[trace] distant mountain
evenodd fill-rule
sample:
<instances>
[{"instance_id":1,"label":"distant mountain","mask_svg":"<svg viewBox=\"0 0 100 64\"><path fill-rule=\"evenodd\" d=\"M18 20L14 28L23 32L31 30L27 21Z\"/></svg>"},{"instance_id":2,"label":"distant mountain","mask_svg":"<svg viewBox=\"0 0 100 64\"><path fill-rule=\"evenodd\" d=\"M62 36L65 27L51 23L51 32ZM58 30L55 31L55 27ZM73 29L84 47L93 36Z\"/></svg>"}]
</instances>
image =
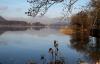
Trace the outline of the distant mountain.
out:
<instances>
[{"instance_id":1,"label":"distant mountain","mask_svg":"<svg viewBox=\"0 0 100 64\"><path fill-rule=\"evenodd\" d=\"M46 25L39 22L36 22L31 24L34 26L44 26Z\"/></svg>"},{"instance_id":2,"label":"distant mountain","mask_svg":"<svg viewBox=\"0 0 100 64\"><path fill-rule=\"evenodd\" d=\"M69 23L67 22L57 22L49 25L53 26L65 26Z\"/></svg>"},{"instance_id":3,"label":"distant mountain","mask_svg":"<svg viewBox=\"0 0 100 64\"><path fill-rule=\"evenodd\" d=\"M0 26L4 26L2 27L7 26L7 27L10 26L8 27L13 26L13 27L16 26L39 26L44 27L46 25L40 22L38 22L30 23L26 21L16 20L7 20L0 16Z\"/></svg>"},{"instance_id":4,"label":"distant mountain","mask_svg":"<svg viewBox=\"0 0 100 64\"><path fill-rule=\"evenodd\" d=\"M26 26L30 25L30 24L24 21L18 21L14 20L12 21L4 19L1 15L0 17L0 25L4 26L5 25L12 26L10 25L17 26Z\"/></svg>"},{"instance_id":5,"label":"distant mountain","mask_svg":"<svg viewBox=\"0 0 100 64\"><path fill-rule=\"evenodd\" d=\"M50 24L49 27L55 29L59 29L68 25L68 22L55 22L57 23Z\"/></svg>"},{"instance_id":6,"label":"distant mountain","mask_svg":"<svg viewBox=\"0 0 100 64\"><path fill-rule=\"evenodd\" d=\"M8 21L5 19L1 16L0 17L0 21Z\"/></svg>"}]
</instances>

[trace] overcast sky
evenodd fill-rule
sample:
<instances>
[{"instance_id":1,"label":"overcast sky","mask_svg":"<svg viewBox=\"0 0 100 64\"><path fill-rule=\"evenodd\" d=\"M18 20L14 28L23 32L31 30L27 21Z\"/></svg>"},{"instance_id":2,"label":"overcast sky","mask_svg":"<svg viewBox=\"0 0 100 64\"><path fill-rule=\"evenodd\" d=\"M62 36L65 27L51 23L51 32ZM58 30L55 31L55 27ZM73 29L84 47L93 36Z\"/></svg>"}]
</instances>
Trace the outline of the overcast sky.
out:
<instances>
[{"instance_id":1,"label":"overcast sky","mask_svg":"<svg viewBox=\"0 0 100 64\"><path fill-rule=\"evenodd\" d=\"M29 3L28 5L27 0L0 0L0 16L7 17L24 17L24 18L28 16L25 14L25 13L29 7ZM50 17L54 18L52 17L58 17L62 16L62 5L60 4L56 5L55 5L51 7L45 15L45 16ZM81 6L88 3L88 0L79 0L81 1L77 2L75 6L79 8ZM76 11L75 9L73 13L77 12L78 10L79 12L78 8Z\"/></svg>"}]
</instances>

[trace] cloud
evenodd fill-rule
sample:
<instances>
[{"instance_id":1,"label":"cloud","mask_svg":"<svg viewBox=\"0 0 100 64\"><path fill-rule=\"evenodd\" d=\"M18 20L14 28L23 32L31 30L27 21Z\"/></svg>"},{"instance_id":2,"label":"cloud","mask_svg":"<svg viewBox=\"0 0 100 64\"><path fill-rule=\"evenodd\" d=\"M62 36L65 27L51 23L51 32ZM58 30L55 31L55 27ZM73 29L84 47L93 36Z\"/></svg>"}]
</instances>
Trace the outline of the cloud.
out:
<instances>
[{"instance_id":1,"label":"cloud","mask_svg":"<svg viewBox=\"0 0 100 64\"><path fill-rule=\"evenodd\" d=\"M4 11L8 9L8 6L0 6L0 11Z\"/></svg>"}]
</instances>

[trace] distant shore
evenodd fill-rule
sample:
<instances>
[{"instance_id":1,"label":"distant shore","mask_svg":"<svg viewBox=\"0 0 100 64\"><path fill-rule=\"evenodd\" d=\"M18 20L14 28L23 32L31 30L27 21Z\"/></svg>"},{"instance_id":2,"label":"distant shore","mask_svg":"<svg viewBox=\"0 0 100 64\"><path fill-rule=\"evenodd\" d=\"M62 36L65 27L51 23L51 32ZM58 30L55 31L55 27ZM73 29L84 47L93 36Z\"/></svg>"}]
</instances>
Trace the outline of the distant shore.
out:
<instances>
[{"instance_id":1,"label":"distant shore","mask_svg":"<svg viewBox=\"0 0 100 64\"><path fill-rule=\"evenodd\" d=\"M8 26L10 25L0 25L0 27L44 27L42 26L20 26L16 25L18 26L12 25Z\"/></svg>"}]
</instances>

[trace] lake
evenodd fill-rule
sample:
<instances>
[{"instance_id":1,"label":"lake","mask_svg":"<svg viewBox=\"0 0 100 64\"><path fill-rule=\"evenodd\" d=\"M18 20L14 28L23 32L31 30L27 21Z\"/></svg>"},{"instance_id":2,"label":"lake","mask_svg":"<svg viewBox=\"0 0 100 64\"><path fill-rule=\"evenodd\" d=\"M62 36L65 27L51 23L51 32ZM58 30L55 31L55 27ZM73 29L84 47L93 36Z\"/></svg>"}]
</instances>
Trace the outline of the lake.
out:
<instances>
[{"instance_id":1,"label":"lake","mask_svg":"<svg viewBox=\"0 0 100 64\"><path fill-rule=\"evenodd\" d=\"M90 54L91 51L85 49L85 50L81 48L78 51L77 47L73 47L72 43L70 43L71 37L71 36L63 34L64 33L60 33L58 29L48 28L38 29L38 30L30 28L31 29L19 30L0 30L0 64L28 64L29 62L33 62L37 64L47 64L48 62L52 61L52 57L50 53L49 54L49 49L51 48L55 49L54 45L54 41L57 41L59 50L59 54L58 57L62 57L64 59L64 63L67 64L77 64L80 62L78 61L83 61L87 62L91 64L91 63L95 62L95 58L92 58ZM45 62L43 63L43 59L45 59ZM41 58L42 56L42 60ZM80 50L81 49L83 50Z\"/></svg>"}]
</instances>

